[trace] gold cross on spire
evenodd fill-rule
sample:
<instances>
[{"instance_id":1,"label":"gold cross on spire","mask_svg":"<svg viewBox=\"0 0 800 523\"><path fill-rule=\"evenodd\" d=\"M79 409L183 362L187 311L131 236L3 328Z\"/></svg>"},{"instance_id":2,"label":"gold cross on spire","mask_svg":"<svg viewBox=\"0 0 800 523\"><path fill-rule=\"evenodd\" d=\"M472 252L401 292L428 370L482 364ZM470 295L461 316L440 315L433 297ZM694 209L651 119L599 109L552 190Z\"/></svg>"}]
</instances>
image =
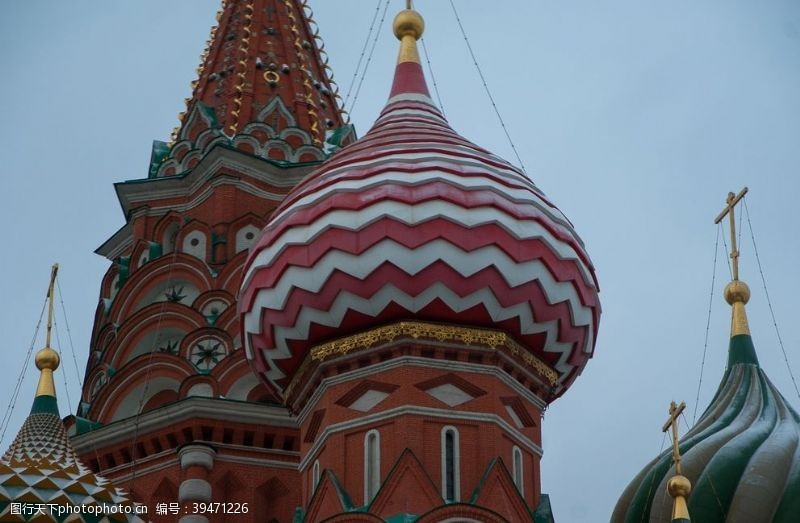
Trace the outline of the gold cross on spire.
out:
<instances>
[{"instance_id":1,"label":"gold cross on spire","mask_svg":"<svg viewBox=\"0 0 800 523\"><path fill-rule=\"evenodd\" d=\"M681 475L681 462L680 451L678 443L678 418L682 413L686 406L684 401L679 405L672 401L669 409L670 417L665 423L662 428L662 432L667 432L670 428L672 429L673 455L673 459L676 469L676 474Z\"/></svg>"},{"instance_id":2,"label":"gold cross on spire","mask_svg":"<svg viewBox=\"0 0 800 523\"><path fill-rule=\"evenodd\" d=\"M681 470L681 459L678 438L678 418L682 413L686 406L684 401L679 406L672 400L669 411L670 416L662 429L662 433L672 428L673 455L673 459L675 466L675 475L671 477L667 484L667 489L670 496L674 498L672 516L672 522L689 522L690 518L686 499L689 495L691 491L691 483L688 478L683 476Z\"/></svg>"},{"instance_id":3,"label":"gold cross on spire","mask_svg":"<svg viewBox=\"0 0 800 523\"><path fill-rule=\"evenodd\" d=\"M726 200L727 206L717 217L714 223L718 225L727 214L730 218L731 252L730 256L732 260L733 281L739 280L738 264L739 252L737 248L735 228L734 209L735 205L745 196L748 191L748 187L744 187L742 191L736 196L733 192L729 192Z\"/></svg>"},{"instance_id":4,"label":"gold cross on spire","mask_svg":"<svg viewBox=\"0 0 800 523\"><path fill-rule=\"evenodd\" d=\"M49 282L47 297L49 301L48 317L46 335L46 340L45 347L51 347L51 335L53 320L53 311L54 289L59 266L56 262L51 269L51 273L50 284Z\"/></svg>"}]
</instances>

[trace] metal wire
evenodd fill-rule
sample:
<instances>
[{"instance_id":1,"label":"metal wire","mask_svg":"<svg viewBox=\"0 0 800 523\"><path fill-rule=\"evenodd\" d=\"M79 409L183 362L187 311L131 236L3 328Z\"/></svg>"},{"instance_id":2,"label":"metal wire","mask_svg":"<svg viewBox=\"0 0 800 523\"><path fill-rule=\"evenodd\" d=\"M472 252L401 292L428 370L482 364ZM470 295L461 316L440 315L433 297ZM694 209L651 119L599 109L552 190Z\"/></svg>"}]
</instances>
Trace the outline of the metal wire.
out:
<instances>
[{"instance_id":1,"label":"metal wire","mask_svg":"<svg viewBox=\"0 0 800 523\"><path fill-rule=\"evenodd\" d=\"M747 216L748 225L759 272L766 297L768 306L779 344L788 371L797 396L800 398L800 391L790 365L787 354L778 326L770 297L757 248L748 208L746 198L743 198L745 212Z\"/></svg>"},{"instance_id":2,"label":"metal wire","mask_svg":"<svg viewBox=\"0 0 800 523\"><path fill-rule=\"evenodd\" d=\"M73 361L79 385L82 389L83 383L83 379L79 369L76 356L73 342L66 312L66 310L63 299L63 295L60 286L60 281L56 278L56 285L64 321Z\"/></svg>"},{"instance_id":3,"label":"metal wire","mask_svg":"<svg viewBox=\"0 0 800 523\"><path fill-rule=\"evenodd\" d=\"M131 476L128 482L128 490L132 491L135 485L136 473L137 451L136 447L138 442L140 423L140 417L143 412L147 394L149 389L153 367L152 361L161 337L161 331L160 327L168 301L166 298L162 303L155 328L156 336L152 344L148 360L144 386L142 391L134 420L134 433L131 443L131 454L132 458L130 466ZM175 245L170 262L166 280L168 286L171 284L178 251L177 245Z\"/></svg>"},{"instance_id":4,"label":"metal wire","mask_svg":"<svg viewBox=\"0 0 800 523\"><path fill-rule=\"evenodd\" d=\"M390 0L386 0L385 5L373 42L366 62L350 107L346 111L349 115L353 112L365 78L367 71L372 59L384 22L389 5Z\"/></svg>"},{"instance_id":5,"label":"metal wire","mask_svg":"<svg viewBox=\"0 0 800 523\"><path fill-rule=\"evenodd\" d=\"M370 38L371 38L378 15L380 11L380 7L383 0L378 0L369 30L363 46L354 72L344 100L342 106L344 108L349 100L353 87L357 79L359 71L369 43Z\"/></svg>"},{"instance_id":6,"label":"metal wire","mask_svg":"<svg viewBox=\"0 0 800 523\"><path fill-rule=\"evenodd\" d=\"M31 357L33 350L42 322L47 302L47 298L45 298L35 330L28 349L24 363L22 367L7 407L2 421L0 425L2 428L2 432L0 432L0 447L4 440L22 385Z\"/></svg>"},{"instance_id":7,"label":"metal wire","mask_svg":"<svg viewBox=\"0 0 800 523\"><path fill-rule=\"evenodd\" d=\"M727 255L728 252L730 252L727 243L726 239L725 234L722 234L722 239L726 254L727 265L729 271L729 275L731 280L733 279L733 275L730 256ZM721 221L720 223L720 228L721 226Z\"/></svg>"},{"instance_id":8,"label":"metal wire","mask_svg":"<svg viewBox=\"0 0 800 523\"><path fill-rule=\"evenodd\" d=\"M453 0L449 0L452 9L463 37L466 44L474 65L482 82L484 89L487 94L496 115L500 123L504 133L519 164L522 171L526 172L524 164L513 142L493 97L490 91L486 80L479 65L456 8Z\"/></svg>"},{"instance_id":9,"label":"metal wire","mask_svg":"<svg viewBox=\"0 0 800 523\"><path fill-rule=\"evenodd\" d=\"M656 476L655 470L651 470L650 474L651 478L648 488L647 500L652 493L655 482ZM663 433L662 440L659 451L656 455L660 457L664 450L664 446L666 441L667 433L665 430ZM644 523L646 514L645 515L645 511L642 511L641 516L640 523Z\"/></svg>"},{"instance_id":10,"label":"metal wire","mask_svg":"<svg viewBox=\"0 0 800 523\"><path fill-rule=\"evenodd\" d=\"M700 376L698 383L693 415L693 419L692 426L695 422L697 417L697 412L699 404L699 399L704 373L704 367L706 358L709 336L713 301L715 285L719 240L722 227L720 223L717 229L715 245L714 258L712 274L711 288L709 302L703 352L701 363Z\"/></svg>"},{"instance_id":11,"label":"metal wire","mask_svg":"<svg viewBox=\"0 0 800 523\"><path fill-rule=\"evenodd\" d=\"M742 225L743 213L739 213L739 224L737 242L737 250L741 252L741 243L742 245L741 239L742 229L743 229Z\"/></svg>"},{"instance_id":12,"label":"metal wire","mask_svg":"<svg viewBox=\"0 0 800 523\"><path fill-rule=\"evenodd\" d=\"M680 416L680 417L683 421L685 426L686 426L687 433L691 430L691 426L689 425L687 417L683 411ZM680 442L680 437L679 440Z\"/></svg>"},{"instance_id":13,"label":"metal wire","mask_svg":"<svg viewBox=\"0 0 800 523\"><path fill-rule=\"evenodd\" d=\"M71 398L69 392L69 388L64 364L60 365L62 372L62 378L63 376L65 394L69 411L71 413L73 412L71 402ZM56 335L57 351L60 356L64 353L61 349L62 345L60 339L60 335L57 322L54 314L53 321L53 325ZM63 363L63 355L61 359Z\"/></svg>"},{"instance_id":14,"label":"metal wire","mask_svg":"<svg viewBox=\"0 0 800 523\"><path fill-rule=\"evenodd\" d=\"M430 56L427 49L424 38L420 39L431 79L432 81L438 104L443 116L446 117L444 107L441 98L437 83L435 78L433 69L431 63Z\"/></svg>"}]
</instances>

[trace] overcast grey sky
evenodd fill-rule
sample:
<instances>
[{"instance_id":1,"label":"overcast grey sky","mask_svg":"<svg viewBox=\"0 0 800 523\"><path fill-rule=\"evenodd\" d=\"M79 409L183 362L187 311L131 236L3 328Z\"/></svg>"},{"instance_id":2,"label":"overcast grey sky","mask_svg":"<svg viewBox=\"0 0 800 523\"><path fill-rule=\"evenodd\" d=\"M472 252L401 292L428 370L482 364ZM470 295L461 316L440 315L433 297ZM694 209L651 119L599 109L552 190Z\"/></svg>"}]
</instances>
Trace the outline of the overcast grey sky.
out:
<instances>
[{"instance_id":1,"label":"overcast grey sky","mask_svg":"<svg viewBox=\"0 0 800 523\"><path fill-rule=\"evenodd\" d=\"M573 222L597 268L603 311L595 357L569 392L548 409L544 422L543 492L550 494L559 523L606 521L625 484L662 448L661 426L670 400L686 400L691 423L705 335L716 230L712 220L724 205L725 193L750 186L748 204L777 320L794 372L800 376L800 335L794 310L800 292L798 214L800 191L800 4L793 1L676 0L665 3L633 0L499 1L459 0L460 15L504 119L531 177ZM3 1L0 19L0 101L0 175L4 184L0 217L6 254L0 257L1 330L7 338L2 353L1 410L12 392L41 309L51 262L62 263L61 285L82 376L101 278L109 263L92 251L123 224L112 183L146 176L152 139L167 139L186 96L219 2L215 0L122 0ZM514 157L473 67L448 2L416 0L427 24L426 42L448 119L462 135L513 162ZM318 0L311 2L341 91L346 93L378 0ZM754 290L748 313L762 366L795 408L800 408L772 325L747 229L743 232L741 276ZM393 0L352 118L360 135L369 128L388 95L397 46L389 28L392 16L405 2ZM724 369L730 313L720 294L729 277L724 255L720 253L700 409L709 402ZM80 387L62 318L60 332L68 389L57 374L62 416L75 409ZM37 373L30 362L20 399L1 447L6 449L29 409Z\"/></svg>"}]
</instances>

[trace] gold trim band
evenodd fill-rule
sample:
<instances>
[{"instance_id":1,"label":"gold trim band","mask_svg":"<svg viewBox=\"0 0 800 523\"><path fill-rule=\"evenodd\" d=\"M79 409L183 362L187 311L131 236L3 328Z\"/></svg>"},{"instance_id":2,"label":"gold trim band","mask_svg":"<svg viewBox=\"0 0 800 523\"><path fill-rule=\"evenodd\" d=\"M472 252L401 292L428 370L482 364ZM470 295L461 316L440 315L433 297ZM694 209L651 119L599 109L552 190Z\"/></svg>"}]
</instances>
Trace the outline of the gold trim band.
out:
<instances>
[{"instance_id":1,"label":"gold trim band","mask_svg":"<svg viewBox=\"0 0 800 523\"><path fill-rule=\"evenodd\" d=\"M505 333L500 331L412 321L404 321L380 327L313 347L310 352L310 360L321 361L335 355L344 355L356 350L373 346L377 344L391 342L398 338L426 339L442 343L447 342L468 345L480 345L495 349L505 347L513 355L521 359L547 380L548 384L552 386L557 383L558 373L543 361L532 354L528 350Z\"/></svg>"}]
</instances>

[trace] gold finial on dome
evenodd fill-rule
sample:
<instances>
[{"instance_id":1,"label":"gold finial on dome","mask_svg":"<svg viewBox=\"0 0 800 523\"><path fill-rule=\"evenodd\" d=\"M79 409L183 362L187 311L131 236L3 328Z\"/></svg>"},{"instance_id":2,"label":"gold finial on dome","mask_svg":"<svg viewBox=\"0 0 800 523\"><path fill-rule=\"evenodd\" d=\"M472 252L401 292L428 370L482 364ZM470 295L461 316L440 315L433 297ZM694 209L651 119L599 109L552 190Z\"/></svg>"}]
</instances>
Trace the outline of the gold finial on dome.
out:
<instances>
[{"instance_id":1,"label":"gold finial on dome","mask_svg":"<svg viewBox=\"0 0 800 523\"><path fill-rule=\"evenodd\" d=\"M685 409L685 401L678 405L672 400L669 411L670 416L662 428L662 432L666 432L671 429L671 437L673 445L673 461L675 468L675 475L668 481L667 488L669 494L674 500L673 504L672 521L677 521L681 522L690 520L686 498L688 497L691 491L691 483L689 479L682 475L681 464L681 459L678 436L678 419Z\"/></svg>"},{"instance_id":2,"label":"gold finial on dome","mask_svg":"<svg viewBox=\"0 0 800 523\"><path fill-rule=\"evenodd\" d=\"M56 351L49 347L45 347L36 353L35 362L37 369L54 371L58 368L60 361L60 357Z\"/></svg>"},{"instance_id":3,"label":"gold finial on dome","mask_svg":"<svg viewBox=\"0 0 800 523\"><path fill-rule=\"evenodd\" d=\"M733 280L725 287L724 294L726 300L732 307L732 313L731 336L746 334L750 334L745 308L745 306L749 300L750 296L750 292L749 288L745 282L738 280Z\"/></svg>"},{"instance_id":4,"label":"gold finial on dome","mask_svg":"<svg viewBox=\"0 0 800 523\"><path fill-rule=\"evenodd\" d=\"M401 41L401 45L397 64L408 62L420 63L416 42L422 35L424 31L424 20L418 12L412 9L410 0L406 1L406 9L398 13L395 18L393 24L394 35Z\"/></svg>"},{"instance_id":5,"label":"gold finial on dome","mask_svg":"<svg viewBox=\"0 0 800 523\"><path fill-rule=\"evenodd\" d=\"M735 215L735 206L748 193L748 188L744 187L742 191L737 195L732 192L728 193L725 209L715 219L714 223L719 224L725 216L729 216L730 225L732 272L733 280L725 288L724 295L726 300L732 307L731 337L743 334L750 334L745 308L745 304L750 300L750 290L746 283L739 280L739 252L737 246Z\"/></svg>"},{"instance_id":6,"label":"gold finial on dome","mask_svg":"<svg viewBox=\"0 0 800 523\"><path fill-rule=\"evenodd\" d=\"M53 310L54 290L56 278L58 270L58 264L54 264L52 267L49 287L47 297L49 301L47 330L45 347L38 351L35 357L35 363L37 368L41 372L37 388L36 397L45 396L56 396L53 373L58 367L60 362L60 358L57 352L51 348L51 336L53 320Z\"/></svg>"},{"instance_id":7,"label":"gold finial on dome","mask_svg":"<svg viewBox=\"0 0 800 523\"><path fill-rule=\"evenodd\" d=\"M691 491L691 483L689 479L682 475L675 475L668 481L667 486L668 493L674 499L672 517L672 522L679 522L690 521L690 517L687 503L687 499Z\"/></svg>"}]
</instances>

